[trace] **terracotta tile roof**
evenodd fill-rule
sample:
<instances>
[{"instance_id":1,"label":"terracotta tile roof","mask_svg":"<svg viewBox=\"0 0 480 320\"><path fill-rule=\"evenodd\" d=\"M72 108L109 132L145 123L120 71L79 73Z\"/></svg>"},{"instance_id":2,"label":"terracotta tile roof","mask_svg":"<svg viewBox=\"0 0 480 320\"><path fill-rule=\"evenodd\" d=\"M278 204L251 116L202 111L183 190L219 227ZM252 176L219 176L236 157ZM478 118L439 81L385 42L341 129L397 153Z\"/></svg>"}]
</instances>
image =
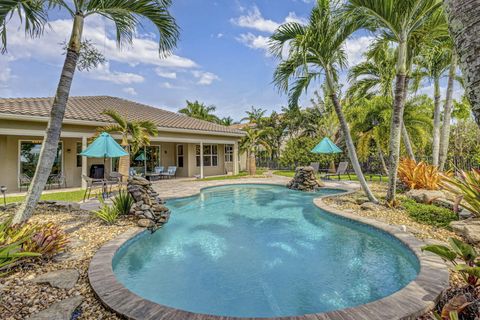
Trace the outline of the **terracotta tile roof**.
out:
<instances>
[{"instance_id":1,"label":"terracotta tile roof","mask_svg":"<svg viewBox=\"0 0 480 320\"><path fill-rule=\"evenodd\" d=\"M79 120L103 122L112 122L111 118L101 113L106 109L114 109L129 120L149 120L154 122L157 126L165 128L207 131L214 133L239 134L244 134L237 129L201 120L196 119L172 112L131 101L115 97L105 96L81 96L77 97L70 97L65 115L65 119L70 120ZM53 98L2 98L0 101L0 114L22 115L48 117L51 109Z\"/></svg>"}]
</instances>

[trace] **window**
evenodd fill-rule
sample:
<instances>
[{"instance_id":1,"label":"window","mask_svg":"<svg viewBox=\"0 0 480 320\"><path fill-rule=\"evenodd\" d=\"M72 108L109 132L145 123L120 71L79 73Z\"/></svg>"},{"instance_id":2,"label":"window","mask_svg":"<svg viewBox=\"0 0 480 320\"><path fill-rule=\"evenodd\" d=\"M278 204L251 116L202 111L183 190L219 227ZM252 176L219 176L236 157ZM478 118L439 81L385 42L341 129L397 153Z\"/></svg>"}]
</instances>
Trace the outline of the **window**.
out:
<instances>
[{"instance_id":1,"label":"window","mask_svg":"<svg viewBox=\"0 0 480 320\"><path fill-rule=\"evenodd\" d=\"M225 145L225 162L233 162L233 152L234 148L233 145Z\"/></svg>"},{"instance_id":2,"label":"window","mask_svg":"<svg viewBox=\"0 0 480 320\"><path fill-rule=\"evenodd\" d=\"M218 165L218 146L216 145L203 145L203 166L206 167L214 167ZM196 166L200 168L200 145L196 145Z\"/></svg>"},{"instance_id":3,"label":"window","mask_svg":"<svg viewBox=\"0 0 480 320\"><path fill-rule=\"evenodd\" d=\"M82 167L82 156L80 154L82 151L82 142L77 142L76 145L76 166L78 167Z\"/></svg>"},{"instance_id":4,"label":"window","mask_svg":"<svg viewBox=\"0 0 480 320\"><path fill-rule=\"evenodd\" d=\"M177 167L182 168L184 167L184 146L182 145L177 145Z\"/></svg>"},{"instance_id":5,"label":"window","mask_svg":"<svg viewBox=\"0 0 480 320\"><path fill-rule=\"evenodd\" d=\"M160 146L147 146L140 149L132 158L130 165L132 167L137 168L143 172L145 169L149 172L153 172L157 166L159 166L161 162L161 151Z\"/></svg>"},{"instance_id":6,"label":"window","mask_svg":"<svg viewBox=\"0 0 480 320\"><path fill-rule=\"evenodd\" d=\"M35 172L39 157L42 144L42 141L20 141L20 155L19 159L20 163L20 174L24 174L32 178ZM59 142L55 158L52 169L51 174L58 174L62 172L62 142Z\"/></svg>"}]
</instances>

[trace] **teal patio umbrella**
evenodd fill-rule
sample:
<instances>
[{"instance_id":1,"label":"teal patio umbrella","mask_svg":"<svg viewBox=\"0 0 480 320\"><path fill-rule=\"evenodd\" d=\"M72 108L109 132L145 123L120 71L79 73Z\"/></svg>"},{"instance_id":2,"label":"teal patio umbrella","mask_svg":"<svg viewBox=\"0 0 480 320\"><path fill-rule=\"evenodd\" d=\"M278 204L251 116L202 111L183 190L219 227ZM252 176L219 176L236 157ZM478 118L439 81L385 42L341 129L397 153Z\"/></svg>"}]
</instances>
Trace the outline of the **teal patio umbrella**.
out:
<instances>
[{"instance_id":1,"label":"teal patio umbrella","mask_svg":"<svg viewBox=\"0 0 480 320\"><path fill-rule=\"evenodd\" d=\"M105 158L112 158L121 157L129 154L124 150L122 146L117 143L108 133L102 132L84 151L79 154L85 156L89 158L104 158L104 179L105 177ZM104 188L103 196L105 199L105 185Z\"/></svg>"},{"instance_id":2,"label":"teal patio umbrella","mask_svg":"<svg viewBox=\"0 0 480 320\"><path fill-rule=\"evenodd\" d=\"M330 154L341 153L342 151L339 147L334 144L328 137L324 137L319 144L314 147L311 151L312 153L321 154ZM330 166L330 170L336 171L335 170L335 166L333 162L333 159L331 159Z\"/></svg>"},{"instance_id":3,"label":"teal patio umbrella","mask_svg":"<svg viewBox=\"0 0 480 320\"><path fill-rule=\"evenodd\" d=\"M143 161L144 165L144 170L146 176L147 170L147 165L146 161L147 161L146 153L146 149L144 146L144 149L142 153L134 159L137 161Z\"/></svg>"},{"instance_id":4,"label":"teal patio umbrella","mask_svg":"<svg viewBox=\"0 0 480 320\"><path fill-rule=\"evenodd\" d=\"M314 147L311 151L312 153L321 154L328 154L341 153L342 151L339 147L334 144L328 137L324 137L319 144Z\"/></svg>"}]
</instances>

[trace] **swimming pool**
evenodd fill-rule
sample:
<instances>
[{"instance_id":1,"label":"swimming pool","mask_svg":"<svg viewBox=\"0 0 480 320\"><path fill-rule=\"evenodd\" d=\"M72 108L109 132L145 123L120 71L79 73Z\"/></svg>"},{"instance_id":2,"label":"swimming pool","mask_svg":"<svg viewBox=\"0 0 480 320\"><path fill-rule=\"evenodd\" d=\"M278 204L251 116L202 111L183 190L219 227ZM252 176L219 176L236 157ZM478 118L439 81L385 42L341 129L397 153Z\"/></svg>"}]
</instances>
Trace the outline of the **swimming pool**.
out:
<instances>
[{"instance_id":1,"label":"swimming pool","mask_svg":"<svg viewBox=\"0 0 480 320\"><path fill-rule=\"evenodd\" d=\"M205 189L197 196L172 200L167 203L172 212L169 223L154 234L144 233L127 242L115 255L112 264L116 279L127 288L141 297L165 306L197 313L241 317L269 317L290 316L324 312L356 306L385 297L401 289L414 279L419 271L419 262L414 253L394 237L373 227L333 215L316 207L313 203L313 198L342 191L325 188L317 193L304 193L273 185L233 185Z\"/></svg>"}]
</instances>

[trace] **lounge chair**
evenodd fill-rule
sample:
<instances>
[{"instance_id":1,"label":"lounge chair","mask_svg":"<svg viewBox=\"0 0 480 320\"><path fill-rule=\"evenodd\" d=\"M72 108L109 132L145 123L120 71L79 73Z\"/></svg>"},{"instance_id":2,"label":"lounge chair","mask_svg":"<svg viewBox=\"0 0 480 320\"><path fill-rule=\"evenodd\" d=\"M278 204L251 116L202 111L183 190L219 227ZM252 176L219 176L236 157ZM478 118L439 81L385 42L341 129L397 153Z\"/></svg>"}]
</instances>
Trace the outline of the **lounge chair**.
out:
<instances>
[{"instance_id":1,"label":"lounge chair","mask_svg":"<svg viewBox=\"0 0 480 320\"><path fill-rule=\"evenodd\" d=\"M160 176L163 178L175 178L176 174L176 171L177 167L175 166L169 166L166 172L160 173Z\"/></svg>"},{"instance_id":2,"label":"lounge chair","mask_svg":"<svg viewBox=\"0 0 480 320\"><path fill-rule=\"evenodd\" d=\"M350 175L347 169L348 169L349 162L340 162L337 168L337 169L336 173L331 174L327 174L323 177L326 179L330 179L330 177L335 176L339 177L338 178L338 180L341 180L341 175L348 175L348 177L351 181L351 179Z\"/></svg>"},{"instance_id":3,"label":"lounge chair","mask_svg":"<svg viewBox=\"0 0 480 320\"><path fill-rule=\"evenodd\" d=\"M27 190L29 186L32 181L32 178L25 174L20 174L18 179L19 181L19 185L20 191L22 191L22 187L25 186Z\"/></svg>"}]
</instances>

